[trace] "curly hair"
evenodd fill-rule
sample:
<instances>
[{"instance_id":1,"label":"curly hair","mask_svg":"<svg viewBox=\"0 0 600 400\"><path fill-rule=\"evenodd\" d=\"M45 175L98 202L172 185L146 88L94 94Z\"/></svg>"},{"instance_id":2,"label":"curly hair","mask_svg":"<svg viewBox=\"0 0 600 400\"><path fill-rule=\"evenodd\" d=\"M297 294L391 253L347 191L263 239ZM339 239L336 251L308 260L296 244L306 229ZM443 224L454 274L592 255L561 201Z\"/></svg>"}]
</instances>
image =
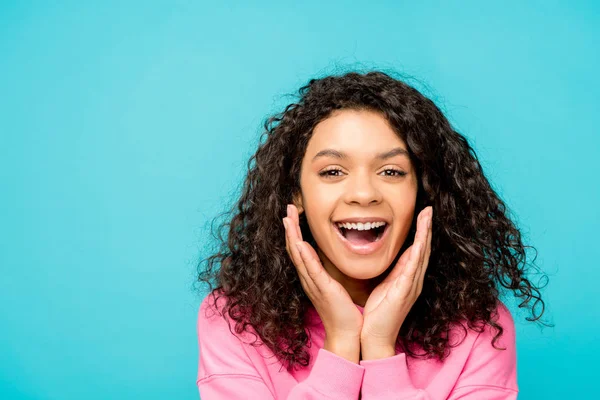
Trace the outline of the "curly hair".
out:
<instances>
[{"instance_id":1,"label":"curly hair","mask_svg":"<svg viewBox=\"0 0 600 400\"><path fill-rule=\"evenodd\" d=\"M353 72L311 80L299 90L299 99L265 121L257 152L248 161L248 170L239 199L232 209L224 214L227 218L213 234L219 245L212 255L199 262L197 281L208 285L216 302L221 296L226 299L220 314L235 322L235 333L246 331L258 336L288 370L309 365L310 356L306 348L310 339L305 324L306 313L311 304L301 285L297 272L286 251L282 219L286 214L286 206L300 190L300 167L307 145L316 125L338 109L368 110L378 112L386 118L397 134L407 145L419 182L414 221L399 255L412 243L416 229L416 216L424 207L433 206L434 216L430 259L421 294L403 323L396 342L409 356L444 359L450 354L449 331L456 325L467 331L462 322L467 321L468 328L480 332L488 325L498 331L492 342L493 346L504 331L495 318L502 287L521 299L519 308L528 307L533 316L529 321L539 321L545 309L539 289L526 278L526 248L535 248L523 245L520 231L509 217L505 204L491 187L468 140L456 131L433 101L408 84L381 71L369 71L364 74ZM300 225L304 239L315 246L305 215L301 214ZM535 313L539 302L543 310Z\"/></svg>"}]
</instances>

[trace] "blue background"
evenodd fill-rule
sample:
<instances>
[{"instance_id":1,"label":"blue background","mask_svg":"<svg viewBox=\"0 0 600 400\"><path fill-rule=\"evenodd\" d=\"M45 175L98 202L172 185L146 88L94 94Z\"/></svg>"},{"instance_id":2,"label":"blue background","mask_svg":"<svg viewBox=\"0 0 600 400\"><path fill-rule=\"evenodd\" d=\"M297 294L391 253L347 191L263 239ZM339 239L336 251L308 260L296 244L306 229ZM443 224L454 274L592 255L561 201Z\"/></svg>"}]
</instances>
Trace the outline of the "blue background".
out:
<instances>
[{"instance_id":1,"label":"blue background","mask_svg":"<svg viewBox=\"0 0 600 400\"><path fill-rule=\"evenodd\" d=\"M597 391L598 330L600 326L597 295L599 247L594 236L598 226L599 77L600 7L591 1L420 2L381 1L376 4L308 1L218 2L178 1L31 2L3 0L0 11L0 399L196 399L197 349L195 323L201 296L192 291L196 263L208 239L208 224L234 197L256 145L263 119L293 100L287 96L311 78L355 68L393 69L417 77L416 85L445 111L456 128L471 140L491 181L508 205L529 244L539 249L537 264L551 279L543 293L548 307L545 317L557 327L541 329L512 308L517 325L519 399L587 398Z\"/></svg>"}]
</instances>

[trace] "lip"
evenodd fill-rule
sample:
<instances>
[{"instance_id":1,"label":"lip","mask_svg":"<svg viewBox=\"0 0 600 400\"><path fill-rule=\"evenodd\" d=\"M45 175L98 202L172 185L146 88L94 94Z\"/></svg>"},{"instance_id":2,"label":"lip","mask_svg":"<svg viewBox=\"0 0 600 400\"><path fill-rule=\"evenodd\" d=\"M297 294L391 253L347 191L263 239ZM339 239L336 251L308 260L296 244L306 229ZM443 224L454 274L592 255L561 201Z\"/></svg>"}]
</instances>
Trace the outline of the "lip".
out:
<instances>
[{"instance_id":1,"label":"lip","mask_svg":"<svg viewBox=\"0 0 600 400\"><path fill-rule=\"evenodd\" d=\"M358 217L354 218L347 218L335 221L334 224L339 223L355 223L380 222L387 222L385 223L389 225L389 221L387 219L379 217Z\"/></svg>"},{"instance_id":2,"label":"lip","mask_svg":"<svg viewBox=\"0 0 600 400\"><path fill-rule=\"evenodd\" d=\"M345 238L342 234L336 223L333 223L333 228L341 241L349 251L361 255L367 255L372 254L379 250L383 245L384 241L387 237L391 225L387 222L384 231L381 236L377 241L371 242L367 244L361 245L357 245L352 243ZM377 221L377 219L365 219L365 221ZM351 221L355 221L354 219Z\"/></svg>"}]
</instances>

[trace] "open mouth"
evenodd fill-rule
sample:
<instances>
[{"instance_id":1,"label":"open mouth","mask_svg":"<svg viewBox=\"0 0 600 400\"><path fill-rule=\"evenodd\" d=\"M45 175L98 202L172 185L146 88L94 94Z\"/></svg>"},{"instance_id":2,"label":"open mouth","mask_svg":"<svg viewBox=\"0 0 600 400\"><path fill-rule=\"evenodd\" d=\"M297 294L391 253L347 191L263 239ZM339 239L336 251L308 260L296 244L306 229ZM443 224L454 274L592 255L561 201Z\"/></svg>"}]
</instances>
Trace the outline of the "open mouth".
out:
<instances>
[{"instance_id":1,"label":"open mouth","mask_svg":"<svg viewBox=\"0 0 600 400\"><path fill-rule=\"evenodd\" d=\"M371 224L360 224L358 227L357 224L342 224L336 223L334 224L342 237L352 244L358 246L362 246L379 241L382 237L389 224L384 222L374 223L372 227Z\"/></svg>"}]
</instances>

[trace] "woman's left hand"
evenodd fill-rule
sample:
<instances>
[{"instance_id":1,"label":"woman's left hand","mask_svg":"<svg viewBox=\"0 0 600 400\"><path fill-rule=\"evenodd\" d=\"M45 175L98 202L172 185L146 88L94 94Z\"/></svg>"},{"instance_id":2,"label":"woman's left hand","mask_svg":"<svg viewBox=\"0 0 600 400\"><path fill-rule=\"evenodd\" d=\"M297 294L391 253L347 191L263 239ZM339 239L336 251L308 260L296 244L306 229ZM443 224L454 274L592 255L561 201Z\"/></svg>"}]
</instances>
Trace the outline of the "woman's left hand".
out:
<instances>
[{"instance_id":1,"label":"woman's left hand","mask_svg":"<svg viewBox=\"0 0 600 400\"><path fill-rule=\"evenodd\" d=\"M381 358L395 355L395 348L396 340L402 324L420 294L422 290L425 272L428 265L431 249L431 223L433 211L431 205L422 210L417 219L417 229L414 242L402 255L390 273L372 292L366 302L363 313L364 322L361 334L361 346L363 359Z\"/></svg>"}]
</instances>

